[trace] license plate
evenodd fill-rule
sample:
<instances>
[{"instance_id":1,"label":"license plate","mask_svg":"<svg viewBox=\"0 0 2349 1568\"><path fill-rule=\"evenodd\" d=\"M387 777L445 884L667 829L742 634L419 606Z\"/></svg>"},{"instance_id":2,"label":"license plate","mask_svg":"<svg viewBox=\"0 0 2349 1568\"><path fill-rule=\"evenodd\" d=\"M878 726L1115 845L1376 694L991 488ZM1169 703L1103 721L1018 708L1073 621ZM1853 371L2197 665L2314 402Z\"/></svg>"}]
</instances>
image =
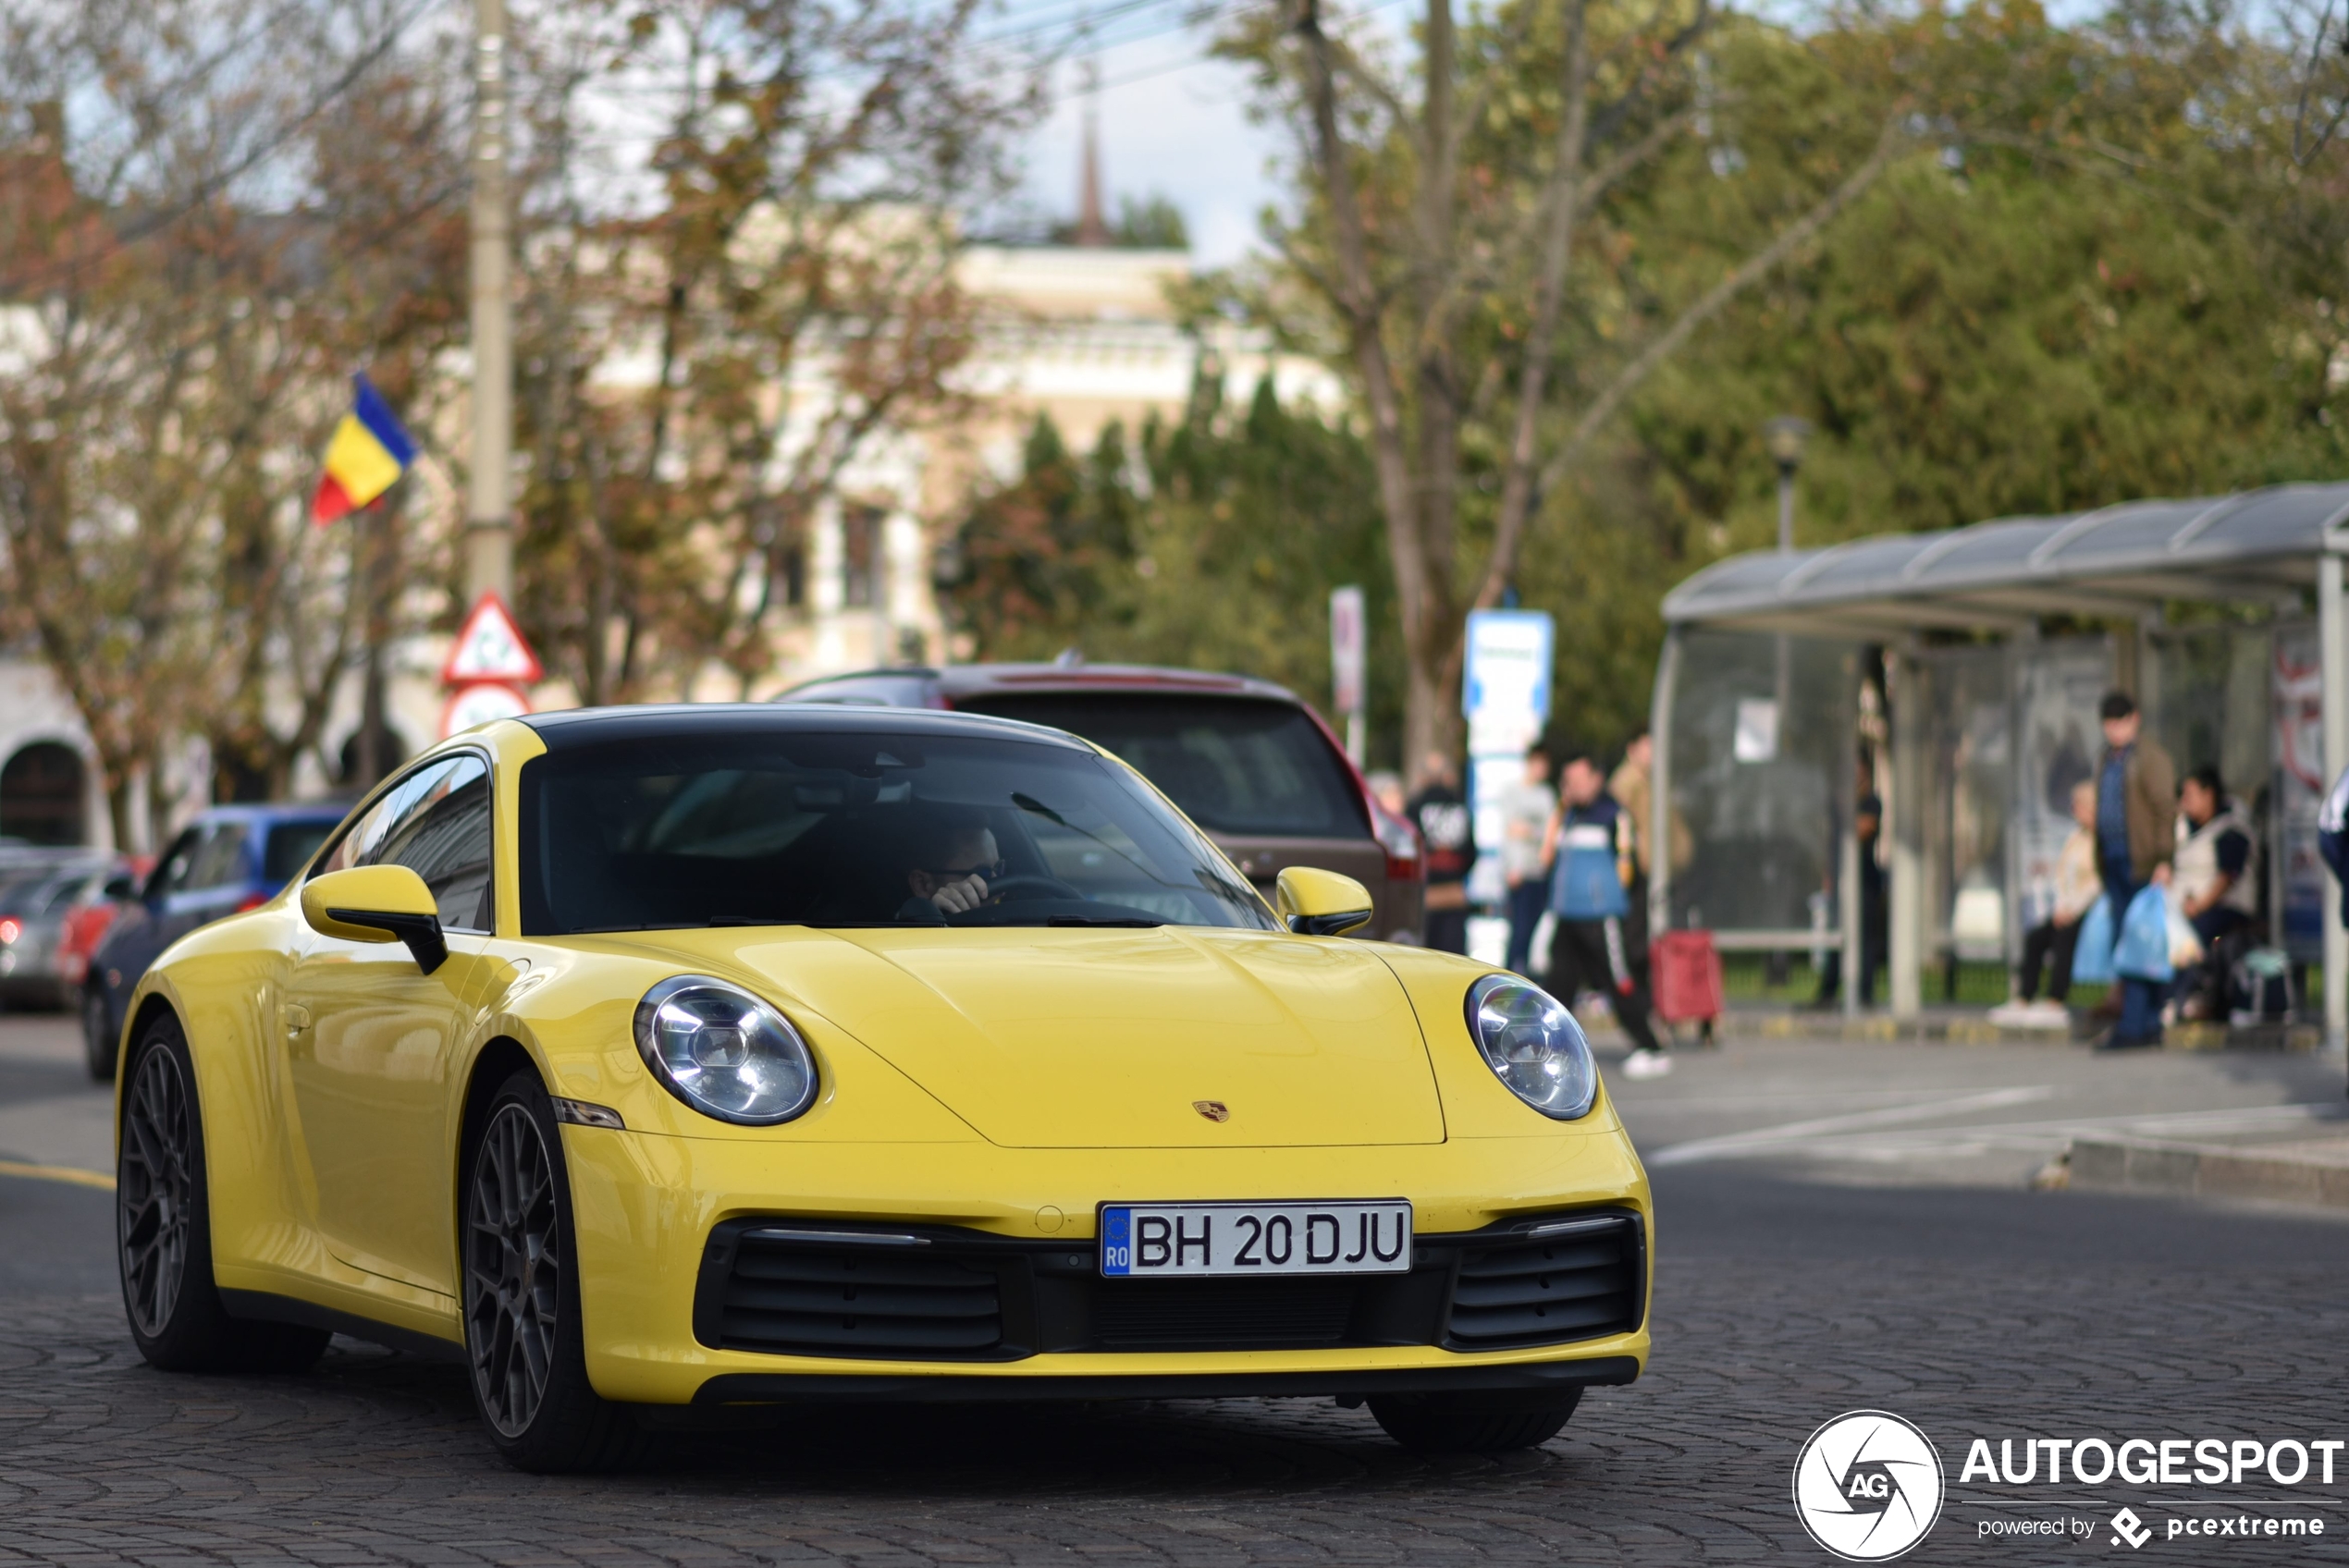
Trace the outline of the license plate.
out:
<instances>
[{"instance_id":1,"label":"license plate","mask_svg":"<svg viewBox=\"0 0 2349 1568\"><path fill-rule=\"evenodd\" d=\"M1101 1206L1099 1214L1101 1273L1111 1278L1243 1277L1266 1275L1403 1273L1411 1268L1411 1207L1406 1199L1343 1202L1238 1202Z\"/></svg>"}]
</instances>

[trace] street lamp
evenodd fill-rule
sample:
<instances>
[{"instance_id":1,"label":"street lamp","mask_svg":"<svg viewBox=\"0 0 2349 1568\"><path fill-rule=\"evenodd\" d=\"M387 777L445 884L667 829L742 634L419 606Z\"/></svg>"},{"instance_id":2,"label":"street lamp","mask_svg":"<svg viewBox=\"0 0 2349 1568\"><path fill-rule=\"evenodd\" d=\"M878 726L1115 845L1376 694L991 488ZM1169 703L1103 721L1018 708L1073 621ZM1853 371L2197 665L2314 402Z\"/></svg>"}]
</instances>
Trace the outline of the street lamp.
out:
<instances>
[{"instance_id":1,"label":"street lamp","mask_svg":"<svg viewBox=\"0 0 2349 1568\"><path fill-rule=\"evenodd\" d=\"M1810 423L1797 416L1784 415L1770 419L1763 427L1766 448L1777 465L1778 510L1777 547L1783 553L1793 549L1794 477L1802 460L1807 439L1813 428Z\"/></svg>"}]
</instances>

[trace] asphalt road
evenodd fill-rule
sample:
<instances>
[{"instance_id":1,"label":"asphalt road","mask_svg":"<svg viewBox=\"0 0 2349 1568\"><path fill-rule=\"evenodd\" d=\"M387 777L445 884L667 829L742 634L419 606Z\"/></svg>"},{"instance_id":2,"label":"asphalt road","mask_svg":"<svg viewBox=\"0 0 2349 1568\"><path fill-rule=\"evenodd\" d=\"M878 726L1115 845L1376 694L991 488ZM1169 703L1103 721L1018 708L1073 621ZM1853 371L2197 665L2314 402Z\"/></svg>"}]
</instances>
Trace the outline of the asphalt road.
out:
<instances>
[{"instance_id":1,"label":"asphalt road","mask_svg":"<svg viewBox=\"0 0 2349 1568\"><path fill-rule=\"evenodd\" d=\"M2036 1564L2137 1557L2108 1526L2124 1503L2154 1529L2142 1552L2175 1563L2349 1561L2349 1452L2333 1483L2048 1487L1960 1480L1972 1438L2349 1439L2339 1393L2349 1328L2349 1224L2329 1216L2027 1188L2065 1128L2230 1117L2322 1119L2343 1103L2338 1059L2154 1056L2100 1059L2060 1047L1883 1047L1783 1042L1688 1057L1672 1078L1618 1087L1654 1174L1660 1209L1655 1361L1639 1385L1594 1391L1566 1432L1540 1452L1499 1461L1419 1461L1387 1443L1366 1415L1303 1402L885 1412L807 1409L781 1431L667 1439L641 1474L575 1480L523 1477L502 1469L479 1440L459 1375L339 1340L320 1372L298 1378L167 1378L137 1361L113 1293L108 1194L62 1181L0 1176L0 1562L656 1563L1142 1562L1831 1562L1804 1535L1789 1499L1793 1463L1807 1433L1842 1411L1882 1408L1913 1420L1938 1446L1949 1486L1938 1525L1903 1562ZM103 1168L104 1096L82 1086L59 1024L0 1019L0 1161ZM2220 1518L2323 1520L2323 1537L2170 1539L2168 1524ZM2066 1539L1985 1536L1992 1523L2078 1521L2093 1533Z\"/></svg>"}]
</instances>

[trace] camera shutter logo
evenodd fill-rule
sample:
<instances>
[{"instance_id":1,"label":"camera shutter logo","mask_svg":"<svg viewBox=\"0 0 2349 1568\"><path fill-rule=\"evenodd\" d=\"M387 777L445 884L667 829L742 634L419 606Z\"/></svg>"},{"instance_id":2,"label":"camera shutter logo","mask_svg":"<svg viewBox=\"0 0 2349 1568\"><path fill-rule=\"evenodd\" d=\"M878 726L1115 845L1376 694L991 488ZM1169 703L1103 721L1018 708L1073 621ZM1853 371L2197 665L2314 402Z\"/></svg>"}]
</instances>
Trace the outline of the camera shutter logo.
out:
<instances>
[{"instance_id":1,"label":"camera shutter logo","mask_svg":"<svg viewBox=\"0 0 2349 1568\"><path fill-rule=\"evenodd\" d=\"M1848 1413L1824 1424L1804 1443L1794 1466L1793 1499L1798 1515L1814 1541L1832 1555L1851 1562L1874 1562L1897 1558L1923 1539L1937 1521L1944 1498L1944 1476L1937 1452L1921 1430L1899 1415L1863 1409Z\"/></svg>"}]
</instances>

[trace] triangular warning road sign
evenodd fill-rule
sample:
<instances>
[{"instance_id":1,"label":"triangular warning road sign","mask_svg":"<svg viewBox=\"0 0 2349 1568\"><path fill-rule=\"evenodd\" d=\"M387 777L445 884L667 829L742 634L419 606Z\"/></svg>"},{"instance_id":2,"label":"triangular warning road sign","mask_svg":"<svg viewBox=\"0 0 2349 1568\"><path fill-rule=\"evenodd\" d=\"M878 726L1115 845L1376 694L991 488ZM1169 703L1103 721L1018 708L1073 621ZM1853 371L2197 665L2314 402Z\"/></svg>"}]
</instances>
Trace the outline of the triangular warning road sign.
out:
<instances>
[{"instance_id":1,"label":"triangular warning road sign","mask_svg":"<svg viewBox=\"0 0 2349 1568\"><path fill-rule=\"evenodd\" d=\"M456 638L440 673L443 685L453 686L485 681L510 682L527 686L542 680L544 672L539 660L521 632L502 597L490 591L475 601Z\"/></svg>"}]
</instances>

